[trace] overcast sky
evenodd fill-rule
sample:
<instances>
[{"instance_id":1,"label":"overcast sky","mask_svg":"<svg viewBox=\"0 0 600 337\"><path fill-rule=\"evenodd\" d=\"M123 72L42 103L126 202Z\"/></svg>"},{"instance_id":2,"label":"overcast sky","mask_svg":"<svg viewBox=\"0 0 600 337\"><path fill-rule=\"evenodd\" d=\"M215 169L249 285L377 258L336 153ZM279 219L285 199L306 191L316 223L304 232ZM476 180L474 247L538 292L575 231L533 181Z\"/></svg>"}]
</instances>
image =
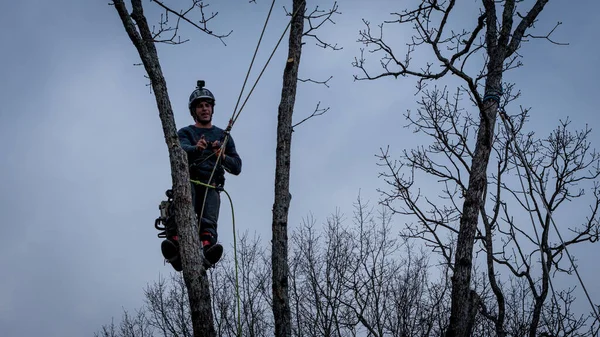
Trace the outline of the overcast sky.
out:
<instances>
[{"instance_id":1,"label":"overcast sky","mask_svg":"<svg viewBox=\"0 0 600 337\"><path fill-rule=\"evenodd\" d=\"M164 267L153 222L158 215L158 206L171 182L167 151L157 110L142 67L132 66L140 60L113 7L106 1L8 1L1 12L0 95L0 166L0 212L3 216L0 240L0 333L4 336L90 336L113 317L120 318L122 307L132 310L142 305L144 285L171 271L169 265ZM317 103L330 108L327 114L307 122L293 133L290 226L293 230L310 211L320 222L337 207L349 214L360 189L362 196L375 202L379 196L375 189L383 187L375 157L380 147L391 146L395 153L418 144L401 114L415 107L415 78L354 82L351 61L359 55L358 30L363 28L362 17L376 24L404 8L401 1L340 1L341 15L321 32L323 38L344 48L336 52L315 48L313 41L307 41L300 66L300 77L321 80L333 76L329 88L307 83L299 83L295 121L311 113ZM566 1L550 1L534 31L542 35L558 21L562 22L554 37L570 46L559 46L536 40L522 48L524 66L507 76L524 94L517 104L532 108L529 129L546 135L562 117L570 116L576 129L588 124L596 131L599 124L597 104L599 69L597 40L599 2L582 0L577 7ZM159 52L178 128L192 123L186 102L198 79L204 79L217 98L214 122L223 127L232 113L271 1L260 0L257 5L239 0L210 6L219 13L211 28L216 32L234 31L224 44L183 24L183 35L191 41L181 46L160 46ZM284 41L231 133L244 162L241 176L228 176L226 187L234 200L238 230L260 233L266 245L270 239L277 109L287 45ZM251 79L252 83L286 25L282 6L291 7L290 1L278 1ZM596 269L596 246L576 251L585 283L597 286L600 276ZM231 249L232 235L228 202L221 208L220 238L226 249ZM387 33L399 47L411 33L406 27ZM458 22L473 22L474 7L457 9ZM149 20L155 23L161 12L156 5L144 0ZM600 146L600 133L592 133L593 146ZM591 295L600 303L600 292L591 287ZM377 58L368 59L377 73Z\"/></svg>"}]
</instances>

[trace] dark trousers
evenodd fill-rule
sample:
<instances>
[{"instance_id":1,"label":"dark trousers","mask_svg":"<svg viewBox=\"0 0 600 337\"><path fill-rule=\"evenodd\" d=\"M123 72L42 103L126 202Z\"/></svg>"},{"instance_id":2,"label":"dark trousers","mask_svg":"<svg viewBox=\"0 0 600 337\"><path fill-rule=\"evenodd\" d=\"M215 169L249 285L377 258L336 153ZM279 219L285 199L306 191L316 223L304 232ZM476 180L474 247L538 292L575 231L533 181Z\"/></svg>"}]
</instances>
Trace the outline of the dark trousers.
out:
<instances>
[{"instance_id":1,"label":"dark trousers","mask_svg":"<svg viewBox=\"0 0 600 337\"><path fill-rule=\"evenodd\" d=\"M218 235L217 231L220 206L220 192L213 188L208 188L204 186L192 183L192 201L194 205L194 208L198 218L202 215L202 217L199 221L200 225L200 235L205 232L209 232L213 237L216 242ZM203 202L204 204L204 209L202 212ZM206 193L206 199L205 200L205 192Z\"/></svg>"}]
</instances>

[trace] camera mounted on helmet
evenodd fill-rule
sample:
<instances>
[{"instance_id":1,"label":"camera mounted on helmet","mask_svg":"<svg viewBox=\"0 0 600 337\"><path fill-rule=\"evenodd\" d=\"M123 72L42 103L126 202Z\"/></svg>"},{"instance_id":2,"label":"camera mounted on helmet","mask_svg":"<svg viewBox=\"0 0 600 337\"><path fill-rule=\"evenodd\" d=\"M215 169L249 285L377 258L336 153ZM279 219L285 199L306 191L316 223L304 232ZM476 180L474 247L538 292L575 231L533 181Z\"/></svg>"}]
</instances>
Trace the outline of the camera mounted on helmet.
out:
<instances>
[{"instance_id":1,"label":"camera mounted on helmet","mask_svg":"<svg viewBox=\"0 0 600 337\"><path fill-rule=\"evenodd\" d=\"M205 80L198 80L197 85L195 89L191 94L189 98L188 107L192 116L195 117L195 106L198 101L203 100L208 101L214 108L215 102L215 98L211 91L205 88Z\"/></svg>"}]
</instances>

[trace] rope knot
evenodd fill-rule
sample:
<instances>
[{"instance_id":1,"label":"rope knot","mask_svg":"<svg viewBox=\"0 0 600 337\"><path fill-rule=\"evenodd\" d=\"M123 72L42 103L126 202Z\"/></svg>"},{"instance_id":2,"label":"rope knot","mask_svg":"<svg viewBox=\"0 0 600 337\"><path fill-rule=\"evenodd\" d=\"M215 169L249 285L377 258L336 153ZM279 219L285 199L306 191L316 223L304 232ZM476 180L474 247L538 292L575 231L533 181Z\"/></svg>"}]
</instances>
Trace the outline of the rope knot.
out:
<instances>
[{"instance_id":1,"label":"rope knot","mask_svg":"<svg viewBox=\"0 0 600 337\"><path fill-rule=\"evenodd\" d=\"M232 117L229 121L228 125L224 131L225 134L228 135L229 135L234 123L233 119Z\"/></svg>"}]
</instances>

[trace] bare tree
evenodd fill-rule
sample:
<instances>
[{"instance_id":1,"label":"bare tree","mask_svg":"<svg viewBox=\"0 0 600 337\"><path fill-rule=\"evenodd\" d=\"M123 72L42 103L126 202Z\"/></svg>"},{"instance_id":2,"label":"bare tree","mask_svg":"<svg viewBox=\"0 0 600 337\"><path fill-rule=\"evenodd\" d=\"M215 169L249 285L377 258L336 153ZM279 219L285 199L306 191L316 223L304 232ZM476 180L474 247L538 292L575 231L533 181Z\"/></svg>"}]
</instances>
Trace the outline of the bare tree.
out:
<instances>
[{"instance_id":1,"label":"bare tree","mask_svg":"<svg viewBox=\"0 0 600 337\"><path fill-rule=\"evenodd\" d=\"M270 275L270 265L267 254L259 237L250 238L248 233L243 233L237 245L238 263L228 255L224 255L222 260L210 273L210 285L214 300L214 325L218 336L268 336L273 334L273 320L270 309L271 303L269 287ZM98 337L151 337L160 336L167 337L174 336L193 337L192 318L190 314L188 292L185 281L180 273L173 273L167 278L161 277L147 286L144 290L145 304L132 315L124 310L120 323L103 325L100 331L94 334ZM238 302L242 309L238 312ZM235 274L240 274L239 280Z\"/></svg>"},{"instance_id":2,"label":"bare tree","mask_svg":"<svg viewBox=\"0 0 600 337\"><path fill-rule=\"evenodd\" d=\"M360 197L355 204L354 211L352 236L360 241L355 247L352 263L353 267L346 285L352 297L352 301L344 303L348 309L353 311L357 320L371 336L432 336L439 335L444 325L440 325L444 320L442 313L447 312L448 307L443 304L448 298L447 276L443 269L439 281L430 281L430 268L427 255L424 251L419 251L407 240L396 236L391 223L391 213L384 207L376 214Z\"/></svg>"},{"instance_id":3,"label":"bare tree","mask_svg":"<svg viewBox=\"0 0 600 337\"><path fill-rule=\"evenodd\" d=\"M175 208L174 213L181 239L181 252L186 284L189 288L189 293L194 336L213 336L216 332L214 328L209 289L206 272L201 264L198 235L193 226L194 217L189 188L189 176L185 154L179 146L165 82L158 59L155 43L179 44L188 41L179 39L178 33L180 22L184 21L208 34L222 40L230 34L217 34L207 28L207 23L217 15L205 16L205 8L209 6L200 1L193 0L190 8L182 11L173 10L163 2L154 0L165 11L157 27L151 29L144 15L141 0L132 0L133 12L129 14L122 0L113 3L131 40L138 51L146 70L155 94L171 159ZM284 79L279 116L275 200L273 213L273 310L277 335L289 336L289 305L287 295L288 272L287 267L287 217L290 199L289 186L289 166L291 135L293 128L313 117L323 114L328 109L320 109L319 104L313 113L298 123L292 125L292 115L295 97L303 36L313 37L325 48L337 49L337 46L326 43L314 35L314 31L327 21L331 21L331 15L335 12L337 5L330 11L323 11L318 8L308 15L305 14L305 1L294 1L290 35L290 50L284 73ZM190 20L190 12L197 9L200 13L200 21ZM169 16L176 16L175 26L169 24ZM309 21L309 30L304 31L304 19ZM321 82L309 80L327 85L328 80ZM218 305L226 305L227 301L222 301ZM162 38L165 33L171 37Z\"/></svg>"},{"instance_id":4,"label":"bare tree","mask_svg":"<svg viewBox=\"0 0 600 337\"><path fill-rule=\"evenodd\" d=\"M293 117L297 88L299 79L298 75L304 36L315 38L325 48L337 48L319 39L313 32L330 19L337 9L336 3L330 11L322 11L317 8L309 14L306 13L306 0L293 0L292 11L288 13L291 17L287 60L284 69L281 99L278 111L276 158L272 228L272 250L271 254L272 266L272 304L275 326L275 336L291 336L291 312L289 298L288 229L287 231L289 209L291 198L289 187L291 160L291 145L294 128L309 119L322 114L328 109L320 110L318 105L312 115L293 125ZM308 21L309 27L305 32L305 20ZM314 24L315 20L320 23Z\"/></svg>"},{"instance_id":5,"label":"bare tree","mask_svg":"<svg viewBox=\"0 0 600 337\"><path fill-rule=\"evenodd\" d=\"M93 337L150 337L154 336L152 327L148 319L144 310L138 310L135 315L132 316L128 311L124 310L121 322L117 325L113 322L110 324L102 326L101 330L95 333Z\"/></svg>"},{"instance_id":6,"label":"bare tree","mask_svg":"<svg viewBox=\"0 0 600 337\"><path fill-rule=\"evenodd\" d=\"M432 264L430 253L405 237L399 236L388 209L384 206L377 212L359 197L354 206L352 221L348 221L340 210L336 211L320 226L313 217L308 217L291 233L290 248L290 303L292 314L292 336L358 336L431 337L443 335L447 327L450 308L450 263ZM274 334L274 319L270 312L272 304L270 285L270 260L259 237L251 237L245 232L239 240L236 260L227 254L210 275L210 283L214 301L214 317L218 336L269 336ZM180 273L167 278L161 278L145 289L146 303L132 316L125 310L121 322L104 325L95 337L191 336L192 331L185 283ZM575 314L572 309L574 298L571 288L557 291L551 301L544 303L537 329L537 336L598 336L598 324L589 324L589 317ZM504 333L508 336L529 336L537 298L531 295L534 291L527 277L511 277L502 285L505 307ZM478 336L497 336L495 318L498 305L485 265L474 267L472 287L479 299L480 309L474 314L473 333ZM238 312L238 302L242 309ZM509 226L501 223L496 226Z\"/></svg>"},{"instance_id":7,"label":"bare tree","mask_svg":"<svg viewBox=\"0 0 600 337\"><path fill-rule=\"evenodd\" d=\"M136 314L132 316L124 308L120 324L115 324L114 321L107 325L103 325L100 332L95 333L95 337L147 337L164 336L162 337L174 336L189 337L193 336L191 317L189 313L189 305L185 283L180 274L174 274L168 279L161 277L156 281L146 287L145 292L145 305L136 310Z\"/></svg>"},{"instance_id":8,"label":"bare tree","mask_svg":"<svg viewBox=\"0 0 600 337\"><path fill-rule=\"evenodd\" d=\"M370 22L365 21L366 27L360 34L360 40L368 47L375 46L370 52L383 54L381 62L384 71L374 76L366 69L363 55L353 63L365 75L356 79L374 79L386 76L416 76L419 80L418 89L424 89L426 81L439 79L449 74L461 79L472 103L479 111L479 121L470 120L477 125L475 147L470 153L462 153L462 148L453 148L457 153L461 170L467 171L468 181L464 181L462 210L450 214L438 213L440 217L458 216L459 226L458 230L446 222L435 221L429 223L434 226L446 227L456 235L456 246L453 252L446 244L438 245L443 254L453 253L452 307L447 336L469 336L474 326L475 314L479 299L470 288L473 263L473 250L478 230L478 219L484 202L482 197L487 189L487 170L492 150L497 113L503 94L503 75L505 71L519 66L517 51L526 38L536 38L528 32L549 0L537 0L530 8L518 11L516 5L525 6L518 1L508 0L500 4L490 0L483 0L479 16L470 28L456 30L451 21L457 16L453 9L457 1L451 0L441 2L434 0L422 0L416 9L394 13L395 19L381 25L379 35L371 30ZM408 44L408 51L403 59L383 38L383 27L388 24L410 24L416 33ZM414 51L423 46L431 49L434 61L420 66L413 66L411 56ZM473 69L473 55L483 55L483 66L479 73L468 74L469 69ZM461 160L462 156L470 156L471 163ZM479 91L480 84L484 89L483 95ZM454 135L461 136L455 129ZM550 39L548 34L542 38ZM440 241L435 236L433 241Z\"/></svg>"},{"instance_id":9,"label":"bare tree","mask_svg":"<svg viewBox=\"0 0 600 337\"><path fill-rule=\"evenodd\" d=\"M218 267L211 275L211 285L215 302L214 309L217 330L219 336L268 336L273 335L273 321L271 307L270 277L271 273L269 260L260 238L255 236L251 239L246 231L239 239L237 253L237 264L231 256L225 256Z\"/></svg>"},{"instance_id":10,"label":"bare tree","mask_svg":"<svg viewBox=\"0 0 600 337\"><path fill-rule=\"evenodd\" d=\"M478 228L475 240L478 251L482 251L487 285L481 289L472 289L471 295L478 302L471 317L473 328L481 329L476 320L477 309L495 326L493 333L499 336L507 335L514 327L507 297L512 288L503 286L502 281L508 279L507 272L527 282L518 285L529 287L521 293L530 297L518 308L527 318L527 333L531 336L551 328L539 325L543 315L562 315L568 322L569 314L561 314L557 304L563 291L552 287L552 275L557 271L572 271L570 260L562 258L569 245L598 241L598 177L600 172L598 155L590 149L588 129L571 133L567 128L569 122L563 122L546 138L539 139L532 133L522 134L527 116L525 110L513 116L502 115L508 126L495 134L492 161L496 167L486 179L487 183L482 199L481 213L483 226ZM393 189L385 194L384 204L397 214L408 215L417 219L417 224L407 224L402 236L421 239L426 245L439 253L445 263L452 267L453 239L459 234L455 226L462 215L460 205L467 189L468 164L474 154L469 138L478 128L471 116L460 108L460 90L452 97L446 90L426 90L416 115L406 115L413 127L433 138L433 144L404 152L400 162L392 161L385 151L381 157L388 171L384 176ZM582 196L586 180L590 182L590 212L582 216L582 225L571 227L571 234L565 241L553 242L554 213ZM443 186L440 196L422 194L417 188L416 176L422 174L437 178ZM526 218L515 215L524 213Z\"/></svg>"},{"instance_id":11,"label":"bare tree","mask_svg":"<svg viewBox=\"0 0 600 337\"><path fill-rule=\"evenodd\" d=\"M572 289L557 291L554 298L544 307L538 327L536 336L594 336L598 333L593 333L591 327L586 327L589 318L584 315L575 315L572 308L574 302L574 298L572 294ZM532 317L535 299L531 294L531 289L527 281L523 278L513 278L505 288L504 292L506 300L506 323L505 327L506 335L523 337L530 336Z\"/></svg>"},{"instance_id":12,"label":"bare tree","mask_svg":"<svg viewBox=\"0 0 600 337\"><path fill-rule=\"evenodd\" d=\"M352 270L352 238L348 229L344 227L340 213L336 213L330 217L322 230L317 227L316 220L312 217L305 219L300 227L292 233L292 239L293 247L291 263L292 276L291 280L292 304L294 316L293 336L339 336L354 325L354 320L349 318L349 311L341 304L348 296L345 287L345 279L349 277Z\"/></svg>"},{"instance_id":13,"label":"bare tree","mask_svg":"<svg viewBox=\"0 0 600 337\"><path fill-rule=\"evenodd\" d=\"M137 50L150 81L155 97L163 130L169 153L173 184L174 217L178 227L178 234L180 238L180 248L185 282L188 289L190 312L192 318L193 336L215 336L208 280L204 267L198 231L195 226L196 220L192 204L190 181L186 154L181 147L178 140L176 127L170 102L165 79L162 72L155 43L164 42L176 42L180 18L190 22L186 15L193 9L200 9L202 18L201 22L205 24L210 18L205 18L203 10L205 6L202 2L194 0L190 9L178 15L177 23L174 28L168 24L168 13L178 13L171 10L162 3L157 1L167 12L160 22L158 28L153 31L145 16L141 0L131 0L132 12L129 13L123 0L114 0L113 4L131 41ZM167 32L174 33L169 39L162 39L160 35Z\"/></svg>"},{"instance_id":14,"label":"bare tree","mask_svg":"<svg viewBox=\"0 0 600 337\"><path fill-rule=\"evenodd\" d=\"M291 237L294 247L291 265L292 275L292 305L295 317L294 336L439 336L446 323L445 315L450 307L445 305L449 298L448 276L442 272L439 280L434 281L430 279L431 270L426 253L417 251L406 241L395 238L389 215L384 208L377 216L360 197L354 207L354 215L350 226L339 211L331 215L320 230L314 218L307 218Z\"/></svg>"},{"instance_id":15,"label":"bare tree","mask_svg":"<svg viewBox=\"0 0 600 337\"><path fill-rule=\"evenodd\" d=\"M161 278L152 284L147 286L145 290L145 294L146 310L149 316L148 320L151 326L163 336L174 336L191 337L193 332L189 307L188 294L184 280L180 274L172 274L169 279Z\"/></svg>"},{"instance_id":16,"label":"bare tree","mask_svg":"<svg viewBox=\"0 0 600 337\"><path fill-rule=\"evenodd\" d=\"M572 245L587 242L595 242L599 239L600 224L599 226L600 191L597 179L600 175L600 155L591 150L588 139L590 130L586 129L572 133L568 128L569 121L563 121L546 139L536 139L533 134L523 135L521 130L527 117L527 110L511 116L502 113L503 120L506 124L506 139L497 143L499 163L506 163L505 167L512 168L519 177L519 185L513 186L501 179L490 179L496 186L496 193L492 192L496 213L489 222L485 220L486 226L494 227L498 218L503 217L504 225L498 225L498 234L504 238L502 252L491 252L487 254L498 263L509 268L515 276L525 278L529 285L533 301L532 316L529 328L529 336L535 336L548 295L556 296L551 281L553 270L573 272L572 261L563 259L566 250ZM581 225L570 225L571 236L565 241L552 242L554 223L553 213L560 209L564 202L573 202L584 195L586 181L591 182L591 210ZM516 221L509 208L510 203L500 199L508 199L513 197L518 207L523 208L529 213L532 231L526 231L522 223ZM541 275L538 280L532 272L535 256L539 256ZM501 191L510 195L501 198ZM552 298L553 303L557 305L558 299ZM509 246L515 247L510 251L505 248ZM482 210L485 219L489 216ZM491 228L485 230L491 232Z\"/></svg>"},{"instance_id":17,"label":"bare tree","mask_svg":"<svg viewBox=\"0 0 600 337\"><path fill-rule=\"evenodd\" d=\"M288 293L289 276L287 228L289 208L291 197L289 189L292 133L292 118L294 109L302 45L302 35L304 27L305 0L293 0L293 13L290 30L289 39L288 56L283 75L283 84L278 114L276 160L273 214L272 225L272 273L273 311L275 326L275 337L286 337L291 336L291 318Z\"/></svg>"}]
</instances>

